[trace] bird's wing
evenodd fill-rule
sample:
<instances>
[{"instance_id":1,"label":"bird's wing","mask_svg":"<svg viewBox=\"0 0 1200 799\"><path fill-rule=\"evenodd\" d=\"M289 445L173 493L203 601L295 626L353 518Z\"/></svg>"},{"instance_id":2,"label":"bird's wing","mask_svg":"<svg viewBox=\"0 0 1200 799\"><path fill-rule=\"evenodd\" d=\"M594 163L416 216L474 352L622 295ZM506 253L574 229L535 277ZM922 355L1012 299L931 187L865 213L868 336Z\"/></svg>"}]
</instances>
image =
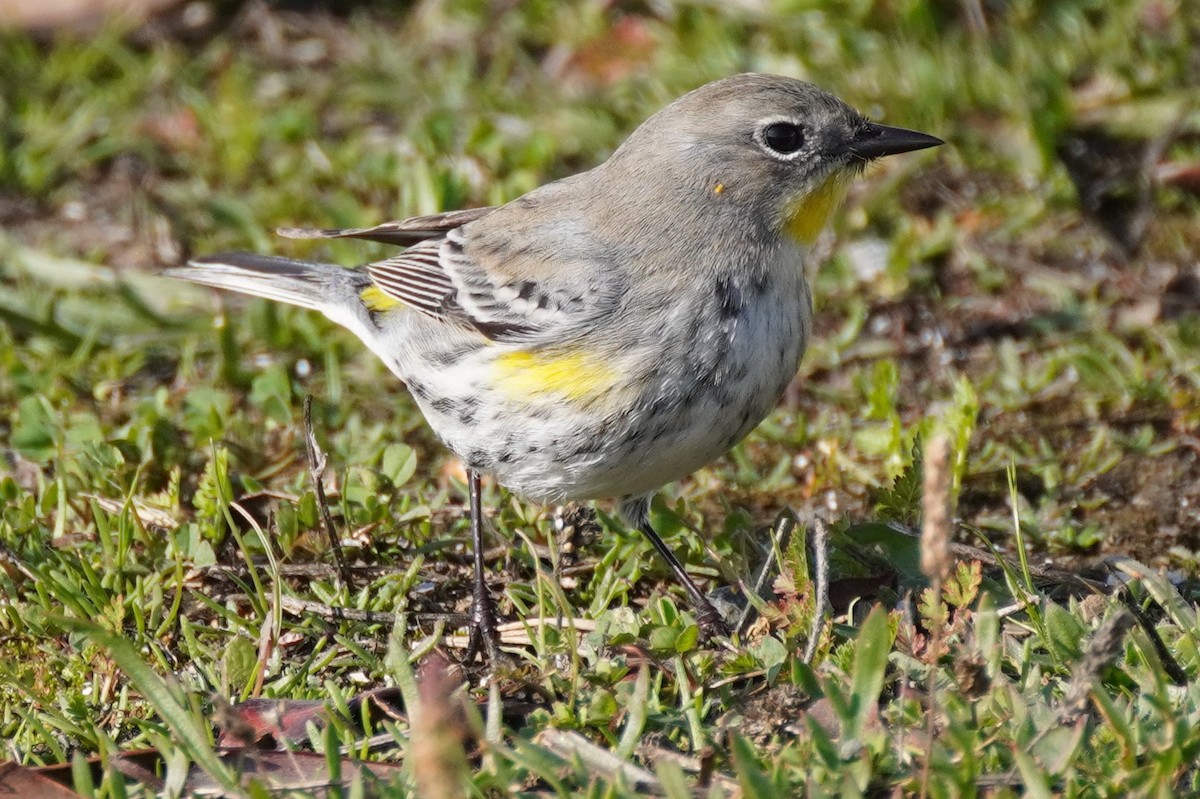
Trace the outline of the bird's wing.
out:
<instances>
[{"instance_id":1,"label":"bird's wing","mask_svg":"<svg viewBox=\"0 0 1200 799\"><path fill-rule=\"evenodd\" d=\"M386 295L430 316L437 318L446 318L447 304L455 295L455 288L451 277L441 266L440 253L444 238L425 240L397 256L367 265L366 271L373 284Z\"/></svg>"},{"instance_id":2,"label":"bird's wing","mask_svg":"<svg viewBox=\"0 0 1200 799\"><path fill-rule=\"evenodd\" d=\"M458 210L388 222L368 228L334 229L294 228L279 228L276 233L287 238L303 239L356 238L404 246L411 246L427 240L440 238L453 229L485 216L495 210L495 206L470 209Z\"/></svg>"},{"instance_id":3,"label":"bird's wing","mask_svg":"<svg viewBox=\"0 0 1200 799\"><path fill-rule=\"evenodd\" d=\"M367 275L383 293L432 317L468 326L492 340L534 343L567 340L594 319L612 309L624 291L624 280L617 272L601 269L595 262L553 249L472 246L467 231L457 227L441 238L425 241L397 256L366 266Z\"/></svg>"},{"instance_id":4,"label":"bird's wing","mask_svg":"<svg viewBox=\"0 0 1200 799\"><path fill-rule=\"evenodd\" d=\"M505 206L480 208L412 218L363 229L282 229L280 234L294 238L360 238L409 247L403 253L366 266L366 273L381 293L430 317L471 328L494 341L519 341L534 344L569 340L617 305L625 289L624 270L612 267L621 259L600 240L578 206L578 177L546 185Z\"/></svg>"}]
</instances>

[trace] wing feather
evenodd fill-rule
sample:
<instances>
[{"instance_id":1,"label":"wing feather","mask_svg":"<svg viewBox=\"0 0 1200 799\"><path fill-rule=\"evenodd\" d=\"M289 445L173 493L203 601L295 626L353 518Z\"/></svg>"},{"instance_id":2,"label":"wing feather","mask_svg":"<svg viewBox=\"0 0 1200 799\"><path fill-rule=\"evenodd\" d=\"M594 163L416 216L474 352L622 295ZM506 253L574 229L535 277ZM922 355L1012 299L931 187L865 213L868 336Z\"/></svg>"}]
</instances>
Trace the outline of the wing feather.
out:
<instances>
[{"instance_id":1,"label":"wing feather","mask_svg":"<svg viewBox=\"0 0 1200 799\"><path fill-rule=\"evenodd\" d=\"M450 276L441 268L438 253L442 242L439 238L422 242L395 257L366 265L366 272L374 284L386 294L431 316L442 318L447 301L453 296L455 289Z\"/></svg>"},{"instance_id":2,"label":"wing feather","mask_svg":"<svg viewBox=\"0 0 1200 799\"><path fill-rule=\"evenodd\" d=\"M485 216L495 210L495 206L482 208L464 209L388 222L368 228L329 229L287 227L278 229L276 233L287 238L300 239L356 238L397 245L408 246L427 240L441 237L451 230Z\"/></svg>"},{"instance_id":3,"label":"wing feather","mask_svg":"<svg viewBox=\"0 0 1200 799\"><path fill-rule=\"evenodd\" d=\"M608 252L602 245L589 249L587 269L573 273L582 278L569 280L562 277L572 273L561 260L562 250L554 251L555 258L531 248L506 248L493 243L474 247L463 226L499 210L491 207L450 212L387 223L369 228L345 229L281 229L279 234L293 238L358 238L409 247L402 254L366 265L366 275L381 292L427 316L473 329L495 341L560 341L584 328L587 322L614 307L626 286L618 269L595 269L598 260L591 254Z\"/></svg>"}]
</instances>

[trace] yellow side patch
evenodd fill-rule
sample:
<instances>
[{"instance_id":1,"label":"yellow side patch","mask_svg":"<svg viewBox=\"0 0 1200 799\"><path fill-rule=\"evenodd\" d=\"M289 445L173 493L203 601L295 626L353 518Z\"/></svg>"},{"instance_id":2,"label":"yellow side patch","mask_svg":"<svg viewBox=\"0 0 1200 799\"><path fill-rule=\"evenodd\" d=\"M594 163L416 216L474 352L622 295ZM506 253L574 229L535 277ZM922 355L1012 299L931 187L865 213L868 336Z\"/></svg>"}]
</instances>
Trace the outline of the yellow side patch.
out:
<instances>
[{"instance_id":1,"label":"yellow side patch","mask_svg":"<svg viewBox=\"0 0 1200 799\"><path fill-rule=\"evenodd\" d=\"M383 312L394 308L402 303L395 298L381 290L378 286L372 285L364 289L360 294L360 298L369 311L376 312Z\"/></svg>"},{"instance_id":2,"label":"yellow side patch","mask_svg":"<svg viewBox=\"0 0 1200 799\"><path fill-rule=\"evenodd\" d=\"M493 376L499 389L513 396L543 394L554 394L570 400L582 401L598 397L617 385L621 374L615 367L578 352L559 353L539 352L511 352L498 357L493 366Z\"/></svg>"},{"instance_id":3,"label":"yellow side patch","mask_svg":"<svg viewBox=\"0 0 1200 799\"><path fill-rule=\"evenodd\" d=\"M793 202L787 210L785 217L785 229L794 239L803 245L810 246L815 242L833 212L845 198L849 185L848 175L834 175L812 191Z\"/></svg>"}]
</instances>

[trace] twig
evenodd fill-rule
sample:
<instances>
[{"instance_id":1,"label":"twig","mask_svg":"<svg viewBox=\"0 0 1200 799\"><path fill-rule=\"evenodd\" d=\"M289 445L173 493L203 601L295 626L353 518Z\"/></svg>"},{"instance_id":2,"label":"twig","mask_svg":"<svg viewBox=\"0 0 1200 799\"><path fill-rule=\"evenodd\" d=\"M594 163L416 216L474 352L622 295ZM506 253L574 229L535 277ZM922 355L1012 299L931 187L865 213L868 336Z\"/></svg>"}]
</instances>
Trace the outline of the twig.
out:
<instances>
[{"instance_id":1,"label":"twig","mask_svg":"<svg viewBox=\"0 0 1200 799\"><path fill-rule=\"evenodd\" d=\"M828 526L821 518L814 518L812 542L811 547L814 558L814 602L813 615L803 657L805 663L811 665L819 644L826 617L830 610L829 587L829 564L828 560L829 538Z\"/></svg>"},{"instance_id":2,"label":"twig","mask_svg":"<svg viewBox=\"0 0 1200 799\"><path fill-rule=\"evenodd\" d=\"M655 775L640 767L619 758L609 751L598 746L574 731L547 728L536 736L537 742L566 760L577 758L584 765L594 770L601 772L611 779L620 776L635 791L662 794L662 787Z\"/></svg>"},{"instance_id":3,"label":"twig","mask_svg":"<svg viewBox=\"0 0 1200 799\"><path fill-rule=\"evenodd\" d=\"M346 567L337 533L329 510L322 479L327 462L326 456L318 445L312 424L312 395L306 395L303 408L306 447L311 475L323 525L327 533L342 584L348 588L352 587L351 576Z\"/></svg>"},{"instance_id":4,"label":"twig","mask_svg":"<svg viewBox=\"0 0 1200 799\"><path fill-rule=\"evenodd\" d=\"M319 578L328 576L337 572L337 567L326 563L295 563L280 565L279 573L282 578ZM247 574L250 567L237 563L215 564L197 570L206 578L215 580L236 578ZM400 566L378 565L351 565L346 567L347 571L354 575L371 579L396 574L401 574L405 571ZM423 579L429 582L449 581L451 578L438 575L431 575Z\"/></svg>"},{"instance_id":5,"label":"twig","mask_svg":"<svg viewBox=\"0 0 1200 799\"><path fill-rule=\"evenodd\" d=\"M582 633L592 632L596 626L595 620L575 618L537 617L522 620L503 623L496 626L499 643L512 646L530 646L533 642L529 634L529 628L546 627L570 628ZM445 638L444 645L454 648L466 648L469 643L469 635L452 635Z\"/></svg>"},{"instance_id":6,"label":"twig","mask_svg":"<svg viewBox=\"0 0 1200 799\"><path fill-rule=\"evenodd\" d=\"M284 596L280 598L279 606L281 610L292 615L312 615L330 621L348 621L372 624L390 624L396 619L395 614L390 612L364 610L334 606L319 602ZM410 612L406 615L420 623L442 623L455 626L463 626L469 623L469 614L460 613ZM233 593L218 597L220 601L230 602L251 601L251 596L241 593Z\"/></svg>"}]
</instances>

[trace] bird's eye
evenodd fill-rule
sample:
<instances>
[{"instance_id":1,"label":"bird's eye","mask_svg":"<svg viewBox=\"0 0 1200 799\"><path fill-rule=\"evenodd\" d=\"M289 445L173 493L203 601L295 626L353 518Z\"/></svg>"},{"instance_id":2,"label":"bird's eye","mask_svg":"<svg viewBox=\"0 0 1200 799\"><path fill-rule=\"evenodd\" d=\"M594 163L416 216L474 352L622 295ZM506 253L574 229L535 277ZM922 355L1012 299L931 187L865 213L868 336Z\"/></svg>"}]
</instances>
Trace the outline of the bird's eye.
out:
<instances>
[{"instance_id":1,"label":"bird's eye","mask_svg":"<svg viewBox=\"0 0 1200 799\"><path fill-rule=\"evenodd\" d=\"M803 132L797 125L786 122L776 122L766 126L762 132L763 141L771 149L780 154L790 154L795 152L803 146L804 140Z\"/></svg>"}]
</instances>

